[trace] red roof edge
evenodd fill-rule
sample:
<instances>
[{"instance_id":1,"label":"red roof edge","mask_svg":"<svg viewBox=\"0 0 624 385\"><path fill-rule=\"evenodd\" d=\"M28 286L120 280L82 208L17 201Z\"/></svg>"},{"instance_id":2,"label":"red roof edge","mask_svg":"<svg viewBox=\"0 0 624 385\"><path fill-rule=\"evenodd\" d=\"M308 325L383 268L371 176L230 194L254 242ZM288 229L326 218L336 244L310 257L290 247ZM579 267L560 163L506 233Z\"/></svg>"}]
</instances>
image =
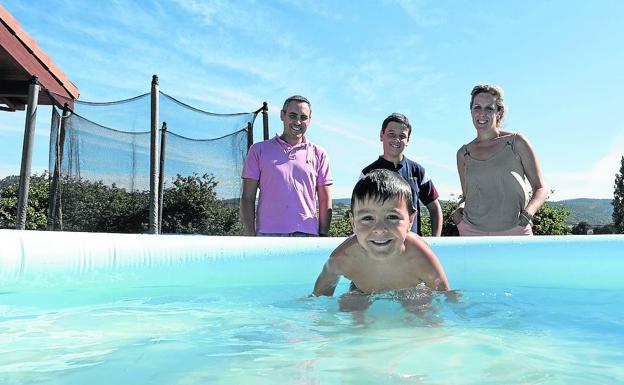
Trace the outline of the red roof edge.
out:
<instances>
[{"instance_id":1,"label":"red roof edge","mask_svg":"<svg viewBox=\"0 0 624 385\"><path fill-rule=\"evenodd\" d=\"M26 31L22 29L18 21L0 4L0 19L24 46L59 83L73 99L78 99L79 95L79 90L67 77L52 61L50 57L38 46L36 42Z\"/></svg>"}]
</instances>

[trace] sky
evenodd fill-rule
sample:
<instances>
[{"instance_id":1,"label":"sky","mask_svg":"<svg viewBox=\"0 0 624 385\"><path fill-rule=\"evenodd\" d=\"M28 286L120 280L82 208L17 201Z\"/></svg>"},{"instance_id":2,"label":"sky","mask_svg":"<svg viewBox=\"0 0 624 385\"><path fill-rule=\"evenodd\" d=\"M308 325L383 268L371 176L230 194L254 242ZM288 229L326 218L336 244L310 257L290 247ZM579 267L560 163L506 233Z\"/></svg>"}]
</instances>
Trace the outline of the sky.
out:
<instances>
[{"instance_id":1,"label":"sky","mask_svg":"<svg viewBox=\"0 0 624 385\"><path fill-rule=\"evenodd\" d=\"M328 150L334 182L333 198L347 198L362 169L383 153L379 135L382 120L392 112L405 113L414 127L406 155L425 166L443 200L458 196L461 192L456 164L456 150L476 137L469 110L470 92L474 84L493 83L504 87L506 108L505 129L525 135L536 151L552 201L577 198L612 198L614 179L624 152L623 86L624 82L624 1L490 1L360 0L202 1L198 0L142 1L43 1L3 0L3 5L80 90L80 100L101 102L124 99L149 92L152 74L158 74L161 91L197 108L218 113L249 112L268 102L271 137L283 129L278 114L284 99L296 93L308 97L312 104L312 122L306 137ZM24 112L0 112L0 177L19 174L24 126ZM39 106L32 171L47 170L50 108ZM256 122L255 141L262 141L260 120Z\"/></svg>"}]
</instances>

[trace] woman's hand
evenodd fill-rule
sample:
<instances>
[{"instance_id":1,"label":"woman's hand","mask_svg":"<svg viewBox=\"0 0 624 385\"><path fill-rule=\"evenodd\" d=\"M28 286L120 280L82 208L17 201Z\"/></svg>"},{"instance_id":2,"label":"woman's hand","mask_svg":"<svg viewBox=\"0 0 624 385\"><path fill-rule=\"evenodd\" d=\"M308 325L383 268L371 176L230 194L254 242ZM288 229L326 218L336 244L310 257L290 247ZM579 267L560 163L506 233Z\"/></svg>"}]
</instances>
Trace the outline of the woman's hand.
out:
<instances>
[{"instance_id":1,"label":"woman's hand","mask_svg":"<svg viewBox=\"0 0 624 385\"><path fill-rule=\"evenodd\" d=\"M525 210L522 210L519 214L519 223L518 221L519 226L524 227L525 227L530 224L534 224L532 223L533 215L532 215Z\"/></svg>"},{"instance_id":2,"label":"woman's hand","mask_svg":"<svg viewBox=\"0 0 624 385\"><path fill-rule=\"evenodd\" d=\"M462 207L458 207L452 214L452 219L455 224L456 225L457 225L462 221L463 217L463 212L464 208Z\"/></svg>"}]
</instances>

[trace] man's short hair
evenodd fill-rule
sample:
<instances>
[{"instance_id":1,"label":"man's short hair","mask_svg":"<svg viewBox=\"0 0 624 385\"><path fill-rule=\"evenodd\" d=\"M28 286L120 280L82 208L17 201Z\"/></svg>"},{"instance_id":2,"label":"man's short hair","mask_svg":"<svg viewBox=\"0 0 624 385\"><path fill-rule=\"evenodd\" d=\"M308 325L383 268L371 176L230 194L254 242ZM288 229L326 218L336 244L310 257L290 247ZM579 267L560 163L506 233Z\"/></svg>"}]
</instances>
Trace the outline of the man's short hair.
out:
<instances>
[{"instance_id":1,"label":"man's short hair","mask_svg":"<svg viewBox=\"0 0 624 385\"><path fill-rule=\"evenodd\" d=\"M377 201L381 204L385 203L388 199L403 198L405 202L409 215L413 214L416 210L413 204L411 187L398 173L384 169L377 169L370 172L357 182L353 190L351 201L351 212L353 213L354 206L356 200L361 201L368 199L373 199Z\"/></svg>"},{"instance_id":2,"label":"man's short hair","mask_svg":"<svg viewBox=\"0 0 624 385\"><path fill-rule=\"evenodd\" d=\"M289 103L293 101L307 103L310 108L310 112L311 110L311 105L310 101L306 98L300 95L295 95L288 97L284 102L282 111L284 111L285 112L287 108Z\"/></svg>"},{"instance_id":3,"label":"man's short hair","mask_svg":"<svg viewBox=\"0 0 624 385\"><path fill-rule=\"evenodd\" d=\"M408 119L405 115L398 113L392 113L386 118L385 119L382 124L382 133L385 133L385 130L390 122L394 122L398 123L402 125L408 129L408 140L410 136L412 129L411 125Z\"/></svg>"}]
</instances>

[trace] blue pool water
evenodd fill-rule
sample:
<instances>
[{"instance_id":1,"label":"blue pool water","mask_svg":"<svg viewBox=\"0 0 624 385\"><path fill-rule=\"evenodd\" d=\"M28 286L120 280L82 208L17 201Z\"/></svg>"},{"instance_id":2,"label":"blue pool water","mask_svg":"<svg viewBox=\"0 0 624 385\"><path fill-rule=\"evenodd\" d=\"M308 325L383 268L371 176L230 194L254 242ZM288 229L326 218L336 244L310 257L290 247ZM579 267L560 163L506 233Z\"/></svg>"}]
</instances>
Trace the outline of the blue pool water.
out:
<instances>
[{"instance_id":1,"label":"blue pool water","mask_svg":"<svg viewBox=\"0 0 624 385\"><path fill-rule=\"evenodd\" d=\"M327 255L340 239L306 240L46 233L0 231L0 384L482 384L624 384L624 277L623 237L569 237L429 240L445 267L451 285L462 293L456 300L439 294L433 296L421 289L377 296L362 318L339 310L338 298L309 298L310 289ZM406 311L399 302L407 296L422 300L414 311ZM342 282L338 294L347 290L346 282Z\"/></svg>"}]
</instances>

